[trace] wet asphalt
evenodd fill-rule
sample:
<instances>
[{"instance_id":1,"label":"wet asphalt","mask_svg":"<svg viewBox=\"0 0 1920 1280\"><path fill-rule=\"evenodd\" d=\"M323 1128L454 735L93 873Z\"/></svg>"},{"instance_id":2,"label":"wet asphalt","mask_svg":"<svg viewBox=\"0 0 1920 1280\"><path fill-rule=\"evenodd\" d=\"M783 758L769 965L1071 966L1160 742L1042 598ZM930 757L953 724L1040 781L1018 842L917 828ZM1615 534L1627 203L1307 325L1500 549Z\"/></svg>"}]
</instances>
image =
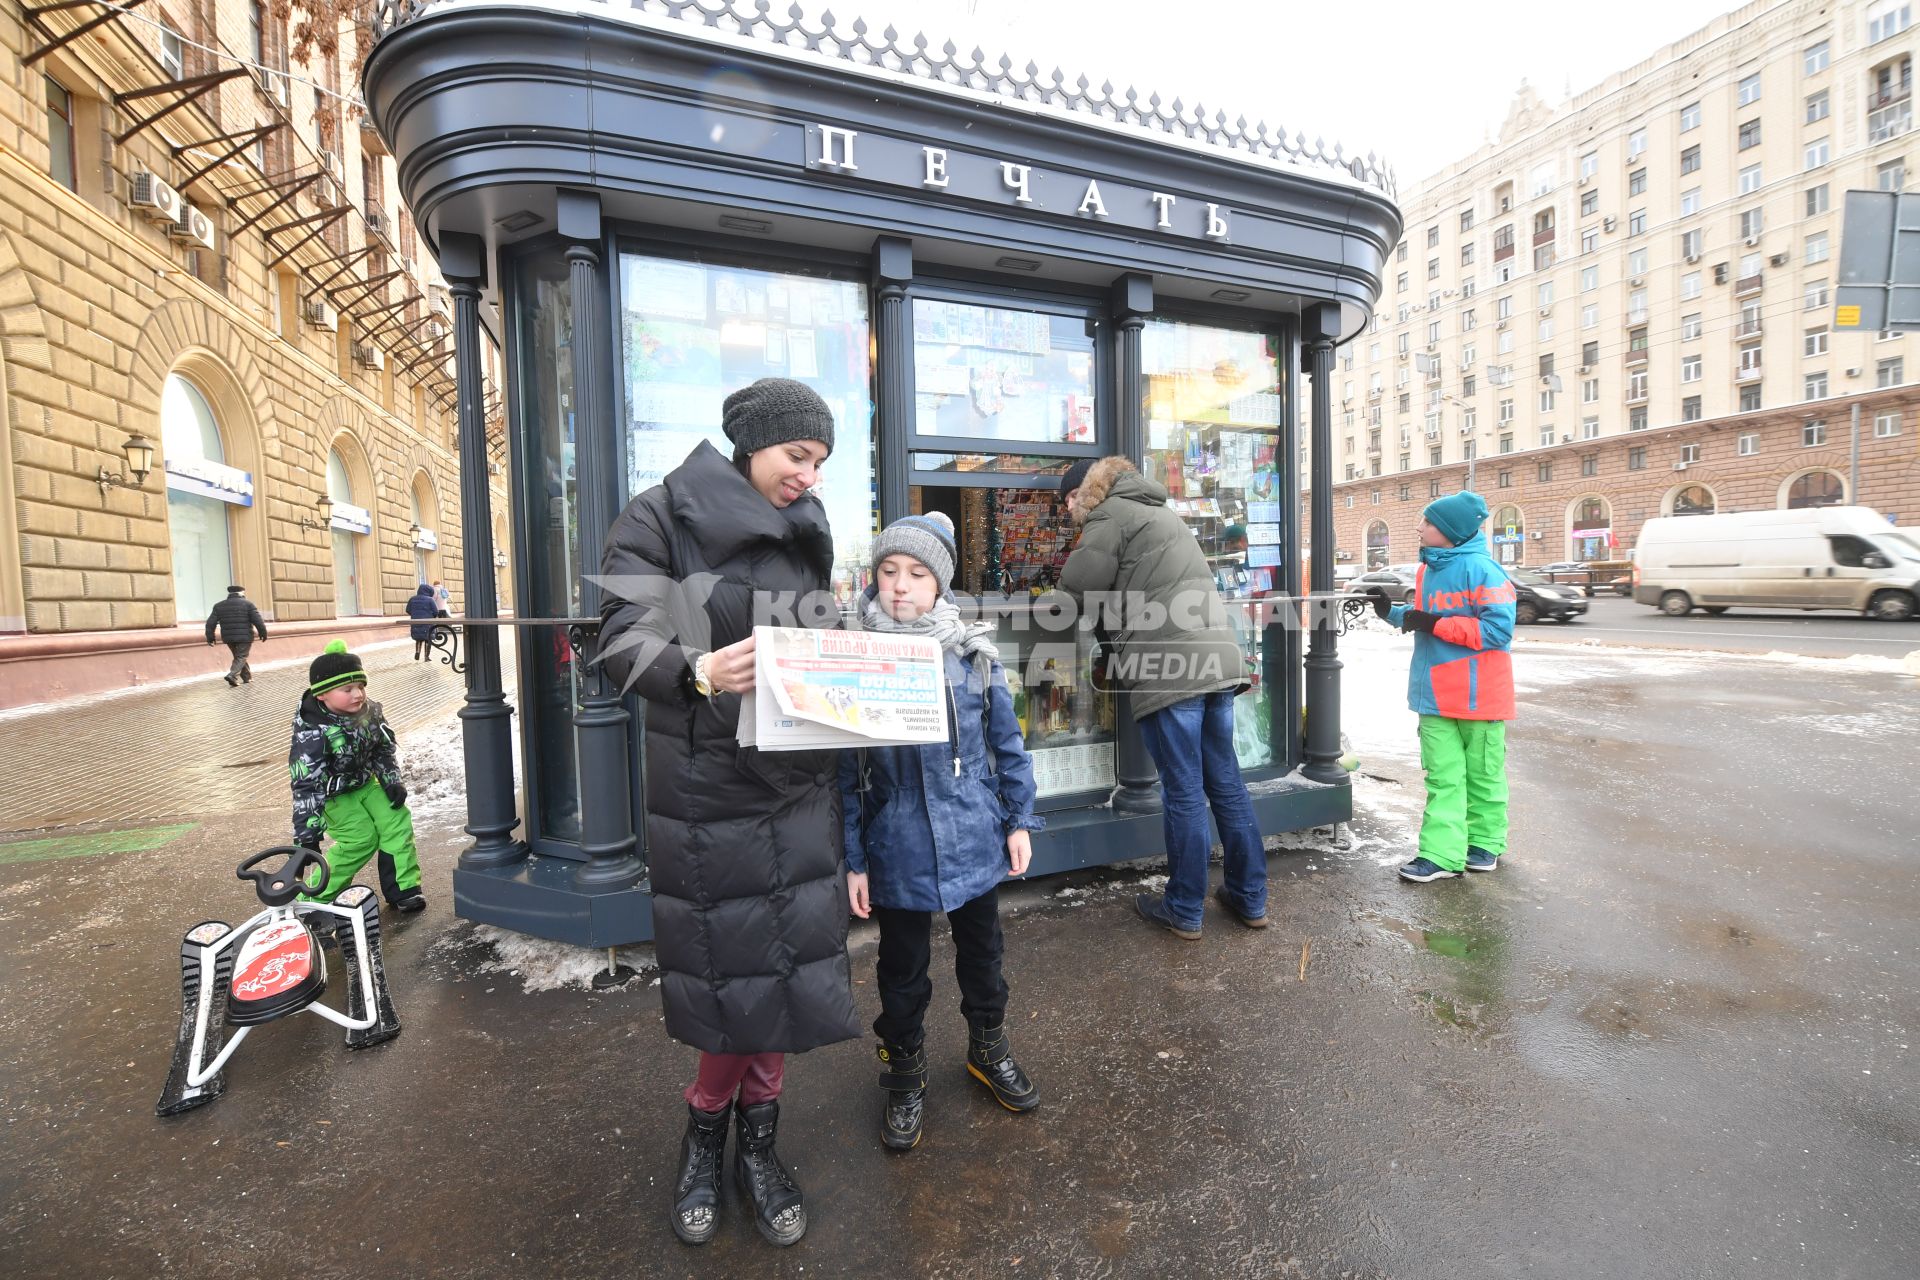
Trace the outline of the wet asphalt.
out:
<instances>
[{"instance_id":1,"label":"wet asphalt","mask_svg":"<svg viewBox=\"0 0 1920 1280\"><path fill-rule=\"evenodd\" d=\"M1916 680L1888 672L1703 662L1677 656L1640 678L1570 678L1527 696L1511 739L1515 848L1498 873L1416 888L1393 880L1421 802L1417 768L1390 755L1369 757L1359 788L1365 815L1337 840L1304 832L1273 841L1270 929L1246 931L1210 907L1203 941L1184 943L1131 917L1140 869L1092 873L1015 888L1004 899L1013 1045L1046 1096L1038 1112L1015 1117L967 1082L949 947L936 947L929 1134L909 1156L881 1151L872 1048L849 1042L791 1060L781 1144L809 1198L810 1235L785 1252L762 1243L730 1194L719 1239L701 1251L677 1245L664 1216L693 1053L666 1040L647 974L621 990L532 992L450 908L445 883L459 841L450 812L423 826L430 910L389 926L389 974L405 1029L398 1041L354 1055L332 1027L306 1015L258 1030L232 1063L221 1100L172 1121L153 1117L178 1011L177 939L197 920L246 916L252 899L229 868L283 820L277 809L216 815L149 851L0 864L0 1271L19 1276L873 1276L1910 1277L1920 1273L1920 1106L1910 1046L1920 1025ZM857 996L871 1015L873 934L855 930Z\"/></svg>"}]
</instances>

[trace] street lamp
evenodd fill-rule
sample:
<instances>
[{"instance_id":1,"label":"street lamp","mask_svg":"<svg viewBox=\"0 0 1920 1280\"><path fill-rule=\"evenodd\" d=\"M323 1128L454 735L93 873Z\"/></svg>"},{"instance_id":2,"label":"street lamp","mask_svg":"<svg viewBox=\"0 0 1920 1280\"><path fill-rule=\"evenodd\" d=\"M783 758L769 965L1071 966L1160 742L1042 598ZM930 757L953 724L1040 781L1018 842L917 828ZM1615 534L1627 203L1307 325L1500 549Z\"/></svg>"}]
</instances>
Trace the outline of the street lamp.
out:
<instances>
[{"instance_id":1,"label":"street lamp","mask_svg":"<svg viewBox=\"0 0 1920 1280\"><path fill-rule=\"evenodd\" d=\"M506 553L502 550L496 549L493 559L493 563L497 570L506 567L508 560Z\"/></svg>"},{"instance_id":2,"label":"street lamp","mask_svg":"<svg viewBox=\"0 0 1920 1280\"><path fill-rule=\"evenodd\" d=\"M315 504L320 513L318 521L302 512L298 525L303 529L324 530L330 527L331 513L333 502L328 494L322 493Z\"/></svg>"},{"instance_id":3,"label":"street lamp","mask_svg":"<svg viewBox=\"0 0 1920 1280\"><path fill-rule=\"evenodd\" d=\"M121 473L111 473L103 465L99 469L97 479L102 495L114 487L140 488L151 471L156 450L152 443L137 432L127 438L122 448L125 471Z\"/></svg>"}]
</instances>

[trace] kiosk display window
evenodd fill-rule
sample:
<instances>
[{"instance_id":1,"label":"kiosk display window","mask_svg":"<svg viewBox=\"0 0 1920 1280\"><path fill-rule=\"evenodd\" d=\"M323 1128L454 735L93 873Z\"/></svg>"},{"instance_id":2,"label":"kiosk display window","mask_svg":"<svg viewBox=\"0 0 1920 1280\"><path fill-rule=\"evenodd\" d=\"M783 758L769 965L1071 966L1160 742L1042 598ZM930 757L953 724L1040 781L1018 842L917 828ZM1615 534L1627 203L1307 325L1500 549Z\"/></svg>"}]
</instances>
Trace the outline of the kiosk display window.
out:
<instances>
[{"instance_id":1,"label":"kiosk display window","mask_svg":"<svg viewBox=\"0 0 1920 1280\"><path fill-rule=\"evenodd\" d=\"M919 436L1087 445L1095 444L1095 325L1083 315L1066 315L917 297L912 304L914 349L915 431Z\"/></svg>"},{"instance_id":2,"label":"kiosk display window","mask_svg":"<svg viewBox=\"0 0 1920 1280\"><path fill-rule=\"evenodd\" d=\"M1146 380L1148 437L1143 472L1166 487L1171 508L1184 519L1206 556L1256 682L1236 705L1236 749L1243 768L1272 763L1271 699L1261 659L1261 628L1256 601L1284 593L1279 458L1282 391L1278 339L1273 335L1156 318L1142 333L1142 362Z\"/></svg>"}]
</instances>

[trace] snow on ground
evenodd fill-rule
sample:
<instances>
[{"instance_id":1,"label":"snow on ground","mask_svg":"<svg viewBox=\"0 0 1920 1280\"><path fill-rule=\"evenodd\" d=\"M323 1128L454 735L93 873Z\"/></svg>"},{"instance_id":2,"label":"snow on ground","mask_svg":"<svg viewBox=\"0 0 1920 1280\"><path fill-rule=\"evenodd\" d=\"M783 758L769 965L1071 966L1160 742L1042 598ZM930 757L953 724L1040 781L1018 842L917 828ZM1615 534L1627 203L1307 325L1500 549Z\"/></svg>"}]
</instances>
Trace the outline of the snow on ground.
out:
<instances>
[{"instance_id":1,"label":"snow on ground","mask_svg":"<svg viewBox=\"0 0 1920 1280\"><path fill-rule=\"evenodd\" d=\"M559 990L589 990L594 977L608 970L608 952L550 941L487 925L476 925L469 934L457 929L442 935L434 944L435 953L445 953L470 943L484 944L491 952L479 958L475 968L479 974L518 979L527 994ZM627 983L630 991L658 985L657 966L651 945L616 948L615 961L636 971L639 976Z\"/></svg>"}]
</instances>

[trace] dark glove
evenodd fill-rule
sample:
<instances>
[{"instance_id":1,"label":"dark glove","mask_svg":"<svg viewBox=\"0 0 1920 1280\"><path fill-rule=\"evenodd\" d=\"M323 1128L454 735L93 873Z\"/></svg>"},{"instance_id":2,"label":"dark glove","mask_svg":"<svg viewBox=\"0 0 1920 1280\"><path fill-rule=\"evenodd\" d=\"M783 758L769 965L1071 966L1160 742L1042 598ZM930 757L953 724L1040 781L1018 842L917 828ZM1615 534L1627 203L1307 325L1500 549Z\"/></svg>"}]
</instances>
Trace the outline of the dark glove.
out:
<instances>
[{"instance_id":1,"label":"dark glove","mask_svg":"<svg viewBox=\"0 0 1920 1280\"><path fill-rule=\"evenodd\" d=\"M408 796L407 788L399 780L383 781L381 785L386 796L392 805L397 808L404 807Z\"/></svg>"},{"instance_id":2,"label":"dark glove","mask_svg":"<svg viewBox=\"0 0 1920 1280\"><path fill-rule=\"evenodd\" d=\"M1409 607L1403 615L1402 627L1403 631L1417 630L1432 634L1439 619L1437 614Z\"/></svg>"},{"instance_id":3,"label":"dark glove","mask_svg":"<svg viewBox=\"0 0 1920 1280\"><path fill-rule=\"evenodd\" d=\"M1389 618L1391 606L1385 595L1376 593L1369 596L1372 607L1378 618L1384 621Z\"/></svg>"},{"instance_id":4,"label":"dark glove","mask_svg":"<svg viewBox=\"0 0 1920 1280\"><path fill-rule=\"evenodd\" d=\"M317 854L321 851L321 840L317 836L312 838L304 839L297 842L298 847L309 850Z\"/></svg>"}]
</instances>

